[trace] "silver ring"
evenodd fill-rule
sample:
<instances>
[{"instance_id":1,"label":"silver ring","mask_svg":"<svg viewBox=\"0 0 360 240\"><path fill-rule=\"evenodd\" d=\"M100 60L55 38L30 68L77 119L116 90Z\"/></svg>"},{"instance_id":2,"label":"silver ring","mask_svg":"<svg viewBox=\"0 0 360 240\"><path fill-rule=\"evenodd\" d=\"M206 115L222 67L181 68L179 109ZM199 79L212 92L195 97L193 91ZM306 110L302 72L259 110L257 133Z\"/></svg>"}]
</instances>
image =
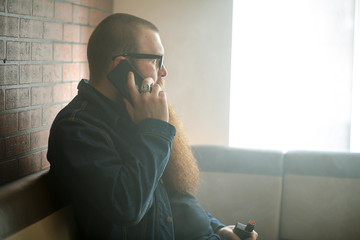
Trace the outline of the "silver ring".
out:
<instances>
[{"instance_id":1,"label":"silver ring","mask_svg":"<svg viewBox=\"0 0 360 240\"><path fill-rule=\"evenodd\" d=\"M148 84L143 84L141 87L140 92L143 93L147 92L151 92L151 90L152 90L150 85Z\"/></svg>"}]
</instances>

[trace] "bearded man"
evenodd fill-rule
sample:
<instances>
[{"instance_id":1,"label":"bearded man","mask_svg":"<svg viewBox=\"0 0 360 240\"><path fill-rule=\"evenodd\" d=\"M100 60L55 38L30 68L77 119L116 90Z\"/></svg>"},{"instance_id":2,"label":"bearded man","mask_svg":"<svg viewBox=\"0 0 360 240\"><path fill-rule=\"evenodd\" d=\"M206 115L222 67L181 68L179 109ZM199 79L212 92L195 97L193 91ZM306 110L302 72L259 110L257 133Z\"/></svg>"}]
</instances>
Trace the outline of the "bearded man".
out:
<instances>
[{"instance_id":1,"label":"bearded man","mask_svg":"<svg viewBox=\"0 0 360 240\"><path fill-rule=\"evenodd\" d=\"M168 106L163 79L168 73L163 63L164 51L157 28L151 23L145 20L131 15L118 13L107 17L96 27L89 40L87 52L90 72L90 80L81 80L78 87L78 94L57 116L50 131L48 159L51 164L51 174L57 183L69 194L82 239L239 239L232 231L232 227L226 227L202 208L194 196L199 182L199 170L173 110ZM107 76L120 62L125 60L131 63L145 78L140 86L141 94L136 86L133 72L128 73L127 84L131 99L126 99L110 81ZM250 239L256 239L255 232Z\"/></svg>"}]
</instances>

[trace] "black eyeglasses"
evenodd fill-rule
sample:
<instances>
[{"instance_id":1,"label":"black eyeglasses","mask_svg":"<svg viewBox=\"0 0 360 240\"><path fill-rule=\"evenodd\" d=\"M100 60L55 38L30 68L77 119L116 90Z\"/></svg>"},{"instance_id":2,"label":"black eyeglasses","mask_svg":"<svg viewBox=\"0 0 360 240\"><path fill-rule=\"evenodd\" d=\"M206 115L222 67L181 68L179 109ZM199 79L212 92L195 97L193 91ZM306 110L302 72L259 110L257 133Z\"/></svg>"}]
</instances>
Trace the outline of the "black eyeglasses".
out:
<instances>
[{"instance_id":1,"label":"black eyeglasses","mask_svg":"<svg viewBox=\"0 0 360 240\"><path fill-rule=\"evenodd\" d=\"M158 59L158 66L159 70L161 69L163 64L163 60L164 56L160 55L149 54L133 53L127 53L123 54L117 55L113 57L112 58L113 61L116 57L122 56L125 57L132 57L136 59Z\"/></svg>"}]
</instances>

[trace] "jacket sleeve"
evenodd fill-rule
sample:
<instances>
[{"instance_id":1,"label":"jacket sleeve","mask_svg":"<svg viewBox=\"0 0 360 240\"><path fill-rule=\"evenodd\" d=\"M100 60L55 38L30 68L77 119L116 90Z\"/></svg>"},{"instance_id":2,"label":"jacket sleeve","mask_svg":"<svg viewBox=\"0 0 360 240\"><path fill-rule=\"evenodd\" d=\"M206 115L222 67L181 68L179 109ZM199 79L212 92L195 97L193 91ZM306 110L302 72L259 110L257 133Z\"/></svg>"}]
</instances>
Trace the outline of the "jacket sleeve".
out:
<instances>
[{"instance_id":1,"label":"jacket sleeve","mask_svg":"<svg viewBox=\"0 0 360 240\"><path fill-rule=\"evenodd\" d=\"M140 123L135 142L125 149L123 145L124 154L118 152L116 144L129 144L127 143L114 143L106 132L86 122L71 119L59 122L55 128L51 130L49 142L48 158L51 164L51 169L54 173L56 178L62 182L68 189L73 199L84 209L92 209L102 214L112 222L128 225L136 224L141 220L151 205L154 192L168 162L172 142L176 131L174 127L168 123L153 119L147 119Z\"/></svg>"},{"instance_id":2,"label":"jacket sleeve","mask_svg":"<svg viewBox=\"0 0 360 240\"><path fill-rule=\"evenodd\" d=\"M209 218L211 226L215 234L217 231L217 230L223 227L225 227L225 225L219 221L219 220L212 216L209 212L205 210L205 211L207 214Z\"/></svg>"}]
</instances>

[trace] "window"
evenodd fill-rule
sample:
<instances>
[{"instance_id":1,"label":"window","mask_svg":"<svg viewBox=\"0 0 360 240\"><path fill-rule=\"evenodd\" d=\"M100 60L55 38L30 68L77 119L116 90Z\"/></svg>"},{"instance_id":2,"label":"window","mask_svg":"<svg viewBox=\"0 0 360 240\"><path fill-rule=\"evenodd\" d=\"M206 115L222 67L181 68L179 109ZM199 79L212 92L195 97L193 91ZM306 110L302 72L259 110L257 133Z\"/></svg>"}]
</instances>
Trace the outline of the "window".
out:
<instances>
[{"instance_id":1,"label":"window","mask_svg":"<svg viewBox=\"0 0 360 240\"><path fill-rule=\"evenodd\" d=\"M358 69L353 67L359 65L357 40L357 31L357 0L275 0L271 1L263 0L234 0L233 15L232 71L230 109L230 145L238 147L283 150L308 150L341 151L360 151L359 135L359 98L354 98L360 94Z\"/></svg>"}]
</instances>

